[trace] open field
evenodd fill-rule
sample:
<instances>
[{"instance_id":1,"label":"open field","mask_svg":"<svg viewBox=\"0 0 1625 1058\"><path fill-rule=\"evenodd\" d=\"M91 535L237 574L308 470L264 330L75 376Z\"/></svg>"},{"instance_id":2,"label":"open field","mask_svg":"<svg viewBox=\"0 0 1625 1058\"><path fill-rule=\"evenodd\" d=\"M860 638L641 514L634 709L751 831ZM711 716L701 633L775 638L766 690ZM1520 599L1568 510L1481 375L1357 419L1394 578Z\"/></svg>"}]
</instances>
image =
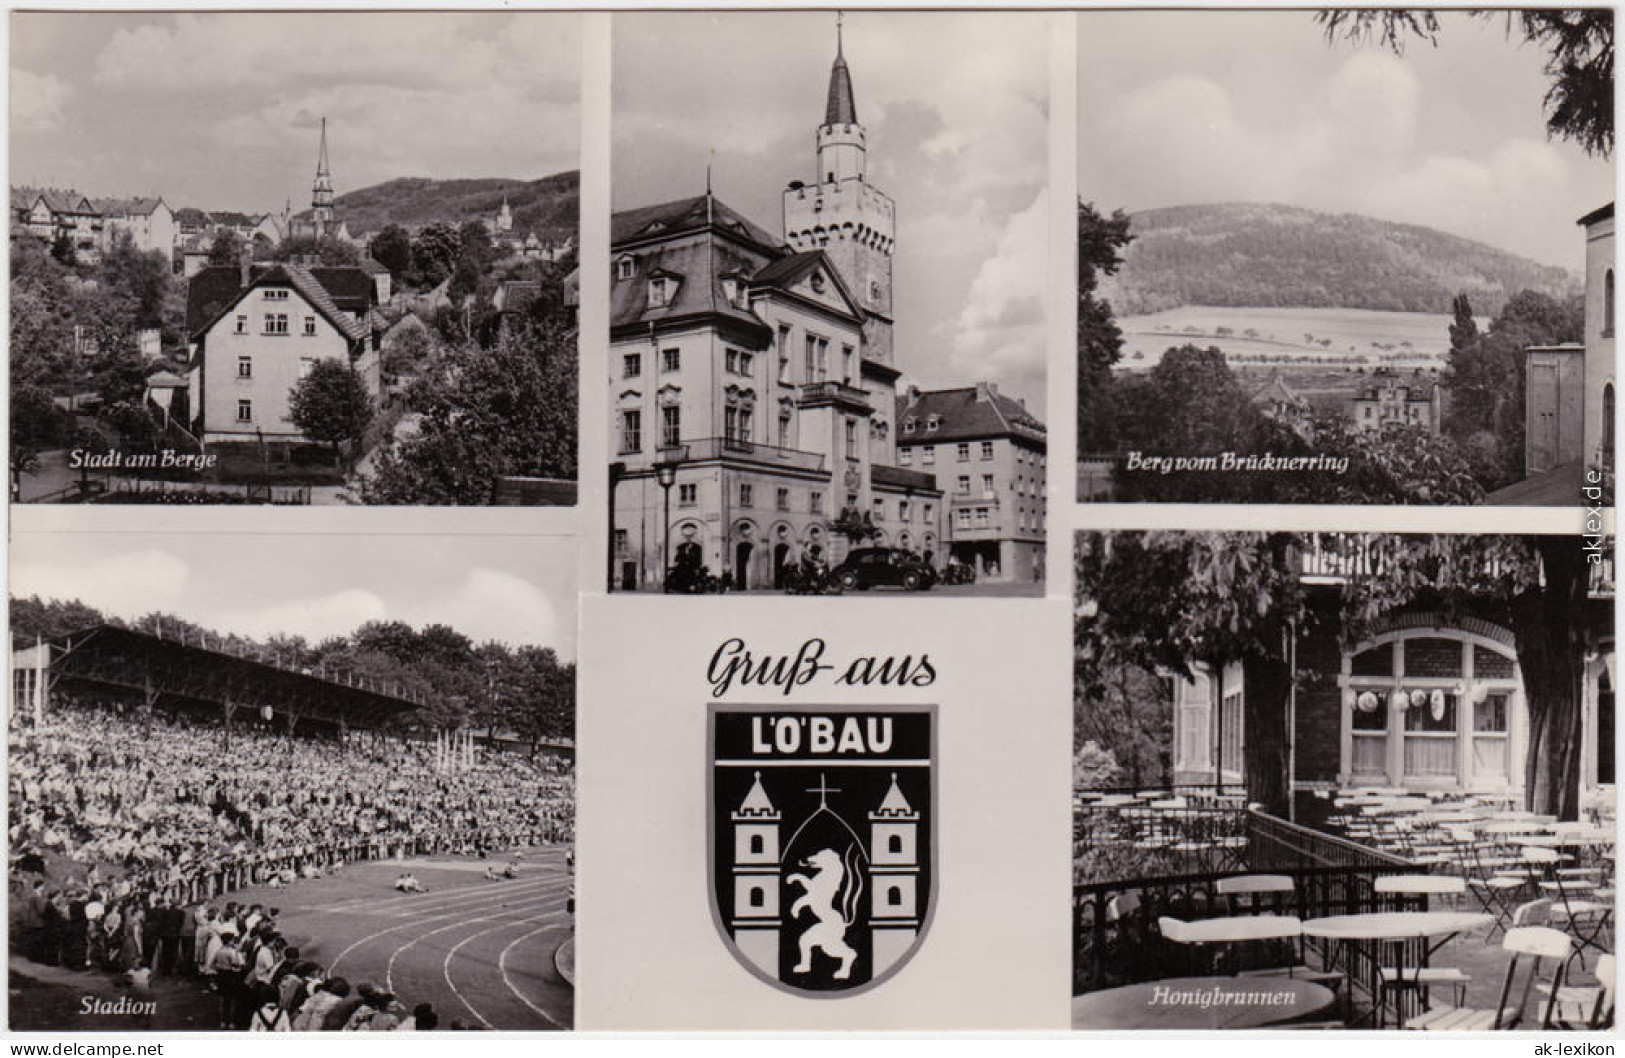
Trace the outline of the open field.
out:
<instances>
[{"instance_id":1,"label":"open field","mask_svg":"<svg viewBox=\"0 0 1625 1058\"><path fill-rule=\"evenodd\" d=\"M1389 366L1397 370L1442 367L1449 344L1450 316L1437 314L1341 309L1272 308L1235 308L1188 306L1149 315L1121 317L1118 321L1126 339L1120 369L1144 370L1154 366L1168 348L1186 344L1220 347L1234 367L1281 367L1290 371L1311 364L1317 358L1335 361L1337 366ZM1480 319L1480 329L1488 327L1488 319Z\"/></svg>"}]
</instances>

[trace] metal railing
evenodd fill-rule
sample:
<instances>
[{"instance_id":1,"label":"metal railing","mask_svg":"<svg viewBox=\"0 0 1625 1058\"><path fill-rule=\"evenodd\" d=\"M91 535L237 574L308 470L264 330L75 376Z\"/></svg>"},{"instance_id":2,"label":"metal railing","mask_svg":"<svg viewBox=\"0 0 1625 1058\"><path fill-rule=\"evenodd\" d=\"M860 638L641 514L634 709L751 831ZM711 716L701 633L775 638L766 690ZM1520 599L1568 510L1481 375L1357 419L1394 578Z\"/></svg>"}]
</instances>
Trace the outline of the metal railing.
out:
<instances>
[{"instance_id":1,"label":"metal railing","mask_svg":"<svg viewBox=\"0 0 1625 1058\"><path fill-rule=\"evenodd\" d=\"M680 445L658 449L648 461L652 464L676 462L680 464L722 458L748 461L772 467L821 472L826 468L824 454L776 446L754 441L723 437L709 437L684 440ZM641 463L630 462L640 453L627 453L630 470L642 467ZM674 457L670 453L683 453Z\"/></svg>"},{"instance_id":2,"label":"metal railing","mask_svg":"<svg viewBox=\"0 0 1625 1058\"><path fill-rule=\"evenodd\" d=\"M1236 960L1224 968L1230 970L1258 968L1247 964L1276 965L1296 955L1278 945L1254 953L1201 951L1165 940L1157 922L1164 916L1190 921L1253 913L1292 914L1302 919L1395 910L1426 910L1426 897L1376 893L1374 880L1384 874L1404 873L1404 868L1390 867L1320 867L1268 872L1290 876L1294 890L1237 903L1218 891L1219 880L1251 872L1238 870L1147 878L1074 886L1073 903L1073 995L1145 981L1202 974L1208 968L1200 961L1212 957ZM1374 952L1351 945L1344 970L1367 994L1375 994L1380 968ZM1334 954L1311 939L1304 941L1329 962ZM1409 966L1421 954L1406 952Z\"/></svg>"},{"instance_id":3,"label":"metal railing","mask_svg":"<svg viewBox=\"0 0 1625 1058\"><path fill-rule=\"evenodd\" d=\"M820 382L807 384L800 387L799 401L805 402L837 400L860 404L867 406L869 402L869 392L837 381L828 380Z\"/></svg>"},{"instance_id":4,"label":"metal railing","mask_svg":"<svg viewBox=\"0 0 1625 1058\"><path fill-rule=\"evenodd\" d=\"M1126 804L1079 802L1074 811L1075 856L1097 863L1114 851L1123 852L1118 864L1173 864L1167 873L1115 879L1088 879L1073 885L1074 994L1139 982L1204 973L1219 958L1228 972L1297 959L1292 944L1254 945L1234 952L1200 951L1164 940L1157 923L1163 915L1187 921L1244 913L1290 914L1305 919L1378 911L1427 909L1426 897L1376 893L1374 880L1381 875L1426 872L1404 858L1277 818L1232 797L1209 796L1204 802L1187 795L1184 805L1158 808L1148 799ZM1383 952L1375 945L1339 945L1305 937L1300 950L1317 952L1322 964L1348 975L1353 985L1372 997L1378 993ZM1294 879L1292 892L1245 898L1245 905L1217 891L1220 879L1248 873L1282 874ZM1403 955L1410 966L1425 958L1425 943L1413 942Z\"/></svg>"},{"instance_id":5,"label":"metal railing","mask_svg":"<svg viewBox=\"0 0 1625 1058\"><path fill-rule=\"evenodd\" d=\"M1318 830L1286 821L1255 808L1248 808L1246 829L1247 843L1246 861L1252 869L1272 872L1299 868L1344 867L1417 870L1416 865L1403 857Z\"/></svg>"}]
</instances>

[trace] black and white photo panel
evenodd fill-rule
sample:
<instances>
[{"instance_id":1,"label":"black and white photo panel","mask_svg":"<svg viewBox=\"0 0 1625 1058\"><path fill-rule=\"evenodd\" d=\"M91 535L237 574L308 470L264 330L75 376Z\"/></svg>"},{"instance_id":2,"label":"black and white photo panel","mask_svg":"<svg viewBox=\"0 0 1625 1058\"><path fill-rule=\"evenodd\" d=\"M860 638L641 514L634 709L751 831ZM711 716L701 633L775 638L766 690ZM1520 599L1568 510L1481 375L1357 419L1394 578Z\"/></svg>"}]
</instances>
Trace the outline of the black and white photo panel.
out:
<instances>
[{"instance_id":1,"label":"black and white photo panel","mask_svg":"<svg viewBox=\"0 0 1625 1058\"><path fill-rule=\"evenodd\" d=\"M10 586L11 704L8 727L11 1029L60 1032L558 1030L574 1027L576 548L572 536L491 536L473 550L435 533L95 532L15 532Z\"/></svg>"},{"instance_id":2,"label":"black and white photo panel","mask_svg":"<svg viewBox=\"0 0 1625 1058\"><path fill-rule=\"evenodd\" d=\"M578 362L576 342L581 55L577 12L373 12L27 12L10 14L11 502L33 504L574 505L576 495Z\"/></svg>"},{"instance_id":3,"label":"black and white photo panel","mask_svg":"<svg viewBox=\"0 0 1625 1058\"><path fill-rule=\"evenodd\" d=\"M1043 594L1047 503L1046 386L1049 41L1053 18L1030 12L827 12L617 13L614 25L609 340L605 396L609 404L609 590L619 592L1035 596ZM941 56L976 55L976 77Z\"/></svg>"},{"instance_id":4,"label":"black and white photo panel","mask_svg":"<svg viewBox=\"0 0 1625 1058\"><path fill-rule=\"evenodd\" d=\"M1615 644L1613 539L1606 537L1180 531L1081 533L1076 537L1072 939L1073 1028L1595 1029L1611 1025L1615 824Z\"/></svg>"},{"instance_id":5,"label":"black and white photo panel","mask_svg":"<svg viewBox=\"0 0 1625 1058\"><path fill-rule=\"evenodd\" d=\"M1084 11L1077 16L1078 321L1077 498L1081 502L1579 506L1613 496L1615 414L1612 9L1513 11Z\"/></svg>"}]
</instances>

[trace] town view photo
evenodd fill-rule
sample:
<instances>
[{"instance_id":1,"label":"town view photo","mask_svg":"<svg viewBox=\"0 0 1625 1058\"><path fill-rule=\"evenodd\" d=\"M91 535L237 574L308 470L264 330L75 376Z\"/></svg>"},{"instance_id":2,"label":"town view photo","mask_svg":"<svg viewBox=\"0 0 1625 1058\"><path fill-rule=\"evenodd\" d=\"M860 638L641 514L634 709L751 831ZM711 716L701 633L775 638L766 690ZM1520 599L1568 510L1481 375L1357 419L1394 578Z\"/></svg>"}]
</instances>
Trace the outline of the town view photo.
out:
<instances>
[{"instance_id":1,"label":"town view photo","mask_svg":"<svg viewBox=\"0 0 1625 1058\"><path fill-rule=\"evenodd\" d=\"M610 536L606 578L611 591L1042 595L1047 467L1044 355L1048 65L1048 18L1025 13L821 13L636 14L616 16L613 94L610 346L608 359ZM976 53L978 78L929 57Z\"/></svg>"},{"instance_id":2,"label":"town view photo","mask_svg":"<svg viewBox=\"0 0 1625 1058\"><path fill-rule=\"evenodd\" d=\"M11 18L11 499L24 503L573 504L576 474L579 17L569 13L32 13Z\"/></svg>"},{"instance_id":3,"label":"town view photo","mask_svg":"<svg viewBox=\"0 0 1625 1058\"><path fill-rule=\"evenodd\" d=\"M1077 494L1080 501L1576 505L1612 496L1614 439L1612 12L1549 10L1534 12L1087 12L1079 15L1079 273Z\"/></svg>"}]
</instances>

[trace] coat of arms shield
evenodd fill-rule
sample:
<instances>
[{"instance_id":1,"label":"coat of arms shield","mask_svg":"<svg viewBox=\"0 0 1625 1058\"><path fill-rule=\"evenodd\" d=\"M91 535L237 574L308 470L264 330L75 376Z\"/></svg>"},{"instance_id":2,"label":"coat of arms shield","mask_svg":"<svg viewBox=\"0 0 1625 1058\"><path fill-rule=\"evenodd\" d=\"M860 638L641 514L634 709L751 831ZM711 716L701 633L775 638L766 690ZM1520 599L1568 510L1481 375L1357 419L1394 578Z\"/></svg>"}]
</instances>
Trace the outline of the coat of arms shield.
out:
<instances>
[{"instance_id":1,"label":"coat of arms shield","mask_svg":"<svg viewBox=\"0 0 1625 1058\"><path fill-rule=\"evenodd\" d=\"M899 971L918 948L929 925L935 885L935 709L930 706L847 707L713 706L710 710L709 846L714 919L737 959L756 976L787 991L814 997L845 996L875 987Z\"/></svg>"}]
</instances>

